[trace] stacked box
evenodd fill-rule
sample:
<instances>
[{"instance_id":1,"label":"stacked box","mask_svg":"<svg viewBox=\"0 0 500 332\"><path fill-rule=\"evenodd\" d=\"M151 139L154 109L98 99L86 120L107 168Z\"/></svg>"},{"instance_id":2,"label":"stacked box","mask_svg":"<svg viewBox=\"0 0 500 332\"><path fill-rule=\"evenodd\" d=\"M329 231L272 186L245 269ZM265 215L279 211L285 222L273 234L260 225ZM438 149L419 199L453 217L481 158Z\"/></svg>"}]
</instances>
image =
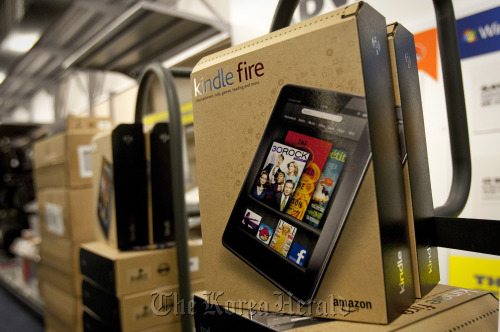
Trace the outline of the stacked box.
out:
<instances>
[{"instance_id":1,"label":"stacked box","mask_svg":"<svg viewBox=\"0 0 500 332\"><path fill-rule=\"evenodd\" d=\"M134 251L120 251L100 241L87 243L82 244L80 255L81 270L83 275L82 292L84 311L82 319L84 324L84 331L96 331L104 329L112 331L134 332L165 327L180 329L179 322L181 315L178 296L178 276L176 248ZM191 291L199 291L205 288L200 257L202 248L201 241L189 241Z\"/></svg>"},{"instance_id":2,"label":"stacked box","mask_svg":"<svg viewBox=\"0 0 500 332\"><path fill-rule=\"evenodd\" d=\"M42 235L41 258L38 274L40 292L45 303L45 319L47 328L56 331L70 330L75 331L82 330L81 275L79 269L78 258L79 244L95 239L94 221L95 216L91 209L92 191L92 170L90 156L92 137L100 131L111 127L111 121L106 118L91 118L67 117L65 131L36 142L34 146L34 179L39 209L40 226Z\"/></svg>"},{"instance_id":3,"label":"stacked box","mask_svg":"<svg viewBox=\"0 0 500 332\"><path fill-rule=\"evenodd\" d=\"M310 317L298 317L266 312L250 312L245 310L223 307L209 304L207 296L203 293L195 294L195 307L194 305L196 331L299 331L303 332L346 331L352 332L363 331L379 332L400 331L498 331L498 300L490 293L483 291L460 288L438 284L422 298L418 299L395 320L388 325L372 324L368 325L361 323L336 320L331 321L314 319Z\"/></svg>"},{"instance_id":4,"label":"stacked box","mask_svg":"<svg viewBox=\"0 0 500 332\"><path fill-rule=\"evenodd\" d=\"M395 98L400 144L404 174L408 213L407 212L410 235L414 283L416 297L420 298L430 292L439 281L440 277L437 247L431 245L431 234L425 230L425 224L434 217L434 211L430 179L424 123L418 76L417 60L413 35L402 25L398 22L387 25L388 42L395 94Z\"/></svg>"}]
</instances>

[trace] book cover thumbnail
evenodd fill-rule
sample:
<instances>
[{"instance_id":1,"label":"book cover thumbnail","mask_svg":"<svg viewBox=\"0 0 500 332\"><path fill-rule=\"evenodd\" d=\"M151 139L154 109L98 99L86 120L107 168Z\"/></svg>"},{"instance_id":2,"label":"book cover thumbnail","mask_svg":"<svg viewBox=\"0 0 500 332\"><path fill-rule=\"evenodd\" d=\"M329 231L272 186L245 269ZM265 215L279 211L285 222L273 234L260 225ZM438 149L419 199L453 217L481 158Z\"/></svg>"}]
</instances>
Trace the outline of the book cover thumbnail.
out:
<instances>
[{"instance_id":1,"label":"book cover thumbnail","mask_svg":"<svg viewBox=\"0 0 500 332\"><path fill-rule=\"evenodd\" d=\"M341 173L347 158L347 152L334 148L333 148L329 154L318 184L311 199L311 203L306 212L306 219L308 223L317 228L322 220L325 210L328 205Z\"/></svg>"},{"instance_id":2,"label":"book cover thumbnail","mask_svg":"<svg viewBox=\"0 0 500 332\"><path fill-rule=\"evenodd\" d=\"M281 254L286 257L290 248L296 233L297 228L284 221L280 219L271 242L270 247L272 248Z\"/></svg>"},{"instance_id":3,"label":"book cover thumbnail","mask_svg":"<svg viewBox=\"0 0 500 332\"><path fill-rule=\"evenodd\" d=\"M294 190L305 167L310 156L310 153L301 149L277 142L273 142L262 169L259 173L255 184L251 190L251 195L255 198L274 208L278 209L280 204L283 200L282 196L287 181L293 183L292 191ZM292 195L288 191L287 194Z\"/></svg>"},{"instance_id":4,"label":"book cover thumbnail","mask_svg":"<svg viewBox=\"0 0 500 332\"><path fill-rule=\"evenodd\" d=\"M289 131L285 139L285 143L297 148L299 148L309 152L311 155L301 176L291 201L288 205L286 213L294 217L299 220L303 220L310 201L329 153L332 147L332 143L291 131Z\"/></svg>"}]
</instances>

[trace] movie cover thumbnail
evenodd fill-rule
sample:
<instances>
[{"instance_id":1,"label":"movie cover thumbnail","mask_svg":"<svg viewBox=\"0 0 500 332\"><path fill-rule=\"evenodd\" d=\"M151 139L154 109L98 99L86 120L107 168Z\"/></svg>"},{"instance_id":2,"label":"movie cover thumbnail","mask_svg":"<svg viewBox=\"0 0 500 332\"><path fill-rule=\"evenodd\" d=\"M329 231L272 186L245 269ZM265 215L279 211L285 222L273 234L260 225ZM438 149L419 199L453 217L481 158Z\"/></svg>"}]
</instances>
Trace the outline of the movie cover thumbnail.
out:
<instances>
[{"instance_id":1,"label":"movie cover thumbnail","mask_svg":"<svg viewBox=\"0 0 500 332\"><path fill-rule=\"evenodd\" d=\"M283 212L285 207L289 202L310 156L309 152L278 142L273 142L266 159L263 168L259 173L255 184L251 190L251 195L260 201Z\"/></svg>"}]
</instances>

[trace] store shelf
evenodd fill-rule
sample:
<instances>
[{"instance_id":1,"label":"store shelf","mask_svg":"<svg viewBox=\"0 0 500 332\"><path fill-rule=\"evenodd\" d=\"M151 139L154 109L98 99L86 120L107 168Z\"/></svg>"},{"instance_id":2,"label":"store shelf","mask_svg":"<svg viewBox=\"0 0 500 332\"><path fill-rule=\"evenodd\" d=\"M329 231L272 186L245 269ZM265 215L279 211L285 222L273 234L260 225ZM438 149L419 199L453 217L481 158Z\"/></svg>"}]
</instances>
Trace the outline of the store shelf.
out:
<instances>
[{"instance_id":1,"label":"store shelf","mask_svg":"<svg viewBox=\"0 0 500 332\"><path fill-rule=\"evenodd\" d=\"M132 77L137 77L140 71L148 64L154 61L163 61L217 35L228 36L228 26L222 22L195 16L149 2L139 2L110 24L92 39L66 60L63 65L67 67L76 67L82 69L94 69L120 72Z\"/></svg>"},{"instance_id":2,"label":"store shelf","mask_svg":"<svg viewBox=\"0 0 500 332\"><path fill-rule=\"evenodd\" d=\"M3 261L0 265L0 286L5 289L38 316L42 318L44 314L44 304L38 292L38 287L36 282L26 283L20 275L20 267L15 263L15 259L12 259L12 262L7 263Z\"/></svg>"}]
</instances>

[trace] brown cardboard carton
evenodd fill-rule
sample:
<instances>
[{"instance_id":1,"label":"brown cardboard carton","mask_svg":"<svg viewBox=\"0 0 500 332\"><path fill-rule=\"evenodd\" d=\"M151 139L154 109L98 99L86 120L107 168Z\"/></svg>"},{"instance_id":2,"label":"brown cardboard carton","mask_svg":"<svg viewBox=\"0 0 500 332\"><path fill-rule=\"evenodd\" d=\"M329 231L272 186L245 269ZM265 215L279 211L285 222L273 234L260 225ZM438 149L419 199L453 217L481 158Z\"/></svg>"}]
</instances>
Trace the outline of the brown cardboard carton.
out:
<instances>
[{"instance_id":1,"label":"brown cardboard carton","mask_svg":"<svg viewBox=\"0 0 500 332\"><path fill-rule=\"evenodd\" d=\"M63 324L69 327L77 327L82 326L82 311L83 306L81 297L76 297L61 290L51 282L41 282L40 287L41 296L44 302L46 317L56 317Z\"/></svg>"},{"instance_id":2,"label":"brown cardboard carton","mask_svg":"<svg viewBox=\"0 0 500 332\"><path fill-rule=\"evenodd\" d=\"M77 244L83 242L91 241L95 239L95 235L92 210L90 210L92 197L92 188L73 189L69 188L48 188L38 191L39 214L41 222L41 226L42 236L49 235L49 236L66 238Z\"/></svg>"},{"instance_id":3,"label":"brown cardboard carton","mask_svg":"<svg viewBox=\"0 0 500 332\"><path fill-rule=\"evenodd\" d=\"M443 285L438 285L421 299L417 299L400 317L387 325L370 324L341 321L332 321L260 312L253 312L250 320L248 310L208 306L206 294L202 293L195 294L195 324L198 331L208 330L227 331L236 329L240 330L263 331L290 331L301 332L312 331L316 332L331 331L367 332L416 331L498 331L498 301L492 294L483 291L466 289Z\"/></svg>"},{"instance_id":4,"label":"brown cardboard carton","mask_svg":"<svg viewBox=\"0 0 500 332\"><path fill-rule=\"evenodd\" d=\"M97 131L108 130L112 128L112 123L110 119L105 117L85 117L69 116L66 120L66 131L74 133L80 131L84 131L93 130Z\"/></svg>"},{"instance_id":5,"label":"brown cardboard carton","mask_svg":"<svg viewBox=\"0 0 500 332\"><path fill-rule=\"evenodd\" d=\"M90 140L92 136L100 131L111 127L111 120L104 118L88 118L68 117L66 120L66 131L43 139L36 142L33 147L34 157L34 174L35 184L38 189L50 187L82 187L91 185L92 172L90 161Z\"/></svg>"},{"instance_id":6,"label":"brown cardboard carton","mask_svg":"<svg viewBox=\"0 0 500 332\"><path fill-rule=\"evenodd\" d=\"M388 323L404 311L414 299L410 256L406 233L406 211L402 170L397 143L394 109L394 97L387 43L385 19L365 3L358 3L256 39L204 58L195 67L192 74L196 148L207 289L210 293L209 301L220 303L233 303L244 308L317 316L332 319L379 323ZM338 242L313 303L311 307L302 307L240 259L223 247L221 240L230 215L280 90L286 83L362 96L366 98L373 159L365 173ZM249 68L257 74L246 81ZM222 76L230 79L223 88L220 81ZM244 64L247 71L236 72Z\"/></svg>"},{"instance_id":7,"label":"brown cardboard carton","mask_svg":"<svg viewBox=\"0 0 500 332\"><path fill-rule=\"evenodd\" d=\"M119 326L113 325L109 323L104 321L89 309L84 307L83 320L84 328L85 332L97 332L106 331L115 332L122 331ZM162 331L177 332L182 332L182 327L181 323L178 319L177 321L167 323L154 326L154 327L143 329L134 332L158 332Z\"/></svg>"},{"instance_id":8,"label":"brown cardboard carton","mask_svg":"<svg viewBox=\"0 0 500 332\"><path fill-rule=\"evenodd\" d=\"M75 297L81 297L81 291L82 276L76 271L72 271L76 273L69 273L62 271L56 266L52 265L48 262L44 260L44 264L39 264L37 270L37 274L39 282L50 282L61 290Z\"/></svg>"},{"instance_id":9,"label":"brown cardboard carton","mask_svg":"<svg viewBox=\"0 0 500 332\"><path fill-rule=\"evenodd\" d=\"M428 293L439 282L440 276L437 248L430 245L430 234L421 231L416 234L416 228L429 221L434 215L425 134L422 105L420 95L416 54L413 35L399 23L394 23L387 26L389 51L391 58L391 66L393 73L393 77L397 115L400 128L400 144L403 156L405 187L407 202L407 211L412 258L413 274L416 298L420 298Z\"/></svg>"},{"instance_id":10,"label":"brown cardboard carton","mask_svg":"<svg viewBox=\"0 0 500 332\"><path fill-rule=\"evenodd\" d=\"M60 237L46 235L42 240L40 250L41 260L42 264L46 264L55 268L64 273L75 276L80 273L79 260L79 244L74 243L68 239Z\"/></svg>"},{"instance_id":11,"label":"brown cardboard carton","mask_svg":"<svg viewBox=\"0 0 500 332\"><path fill-rule=\"evenodd\" d=\"M61 320L57 314L53 313L47 312L44 317L45 331L48 332L68 332L66 331L82 332L84 331L83 326L83 324L73 325L69 325Z\"/></svg>"},{"instance_id":12,"label":"brown cardboard carton","mask_svg":"<svg viewBox=\"0 0 500 332\"><path fill-rule=\"evenodd\" d=\"M87 279L84 279L83 286L83 303L86 308L104 322L112 326L120 326L122 332L136 331L180 320L181 314L179 309L178 290L178 285L173 285L165 287L160 287L124 296L118 298ZM192 280L191 287L195 292L204 288L204 280Z\"/></svg>"},{"instance_id":13,"label":"brown cardboard carton","mask_svg":"<svg viewBox=\"0 0 500 332\"><path fill-rule=\"evenodd\" d=\"M81 245L80 262L82 274L86 277L119 297L162 286L166 286L178 283L177 258L176 248L135 251L119 251L101 242L92 242ZM200 241L190 241L189 248L191 279L198 279L203 277L203 267L201 258L202 250L202 245Z\"/></svg>"}]
</instances>

